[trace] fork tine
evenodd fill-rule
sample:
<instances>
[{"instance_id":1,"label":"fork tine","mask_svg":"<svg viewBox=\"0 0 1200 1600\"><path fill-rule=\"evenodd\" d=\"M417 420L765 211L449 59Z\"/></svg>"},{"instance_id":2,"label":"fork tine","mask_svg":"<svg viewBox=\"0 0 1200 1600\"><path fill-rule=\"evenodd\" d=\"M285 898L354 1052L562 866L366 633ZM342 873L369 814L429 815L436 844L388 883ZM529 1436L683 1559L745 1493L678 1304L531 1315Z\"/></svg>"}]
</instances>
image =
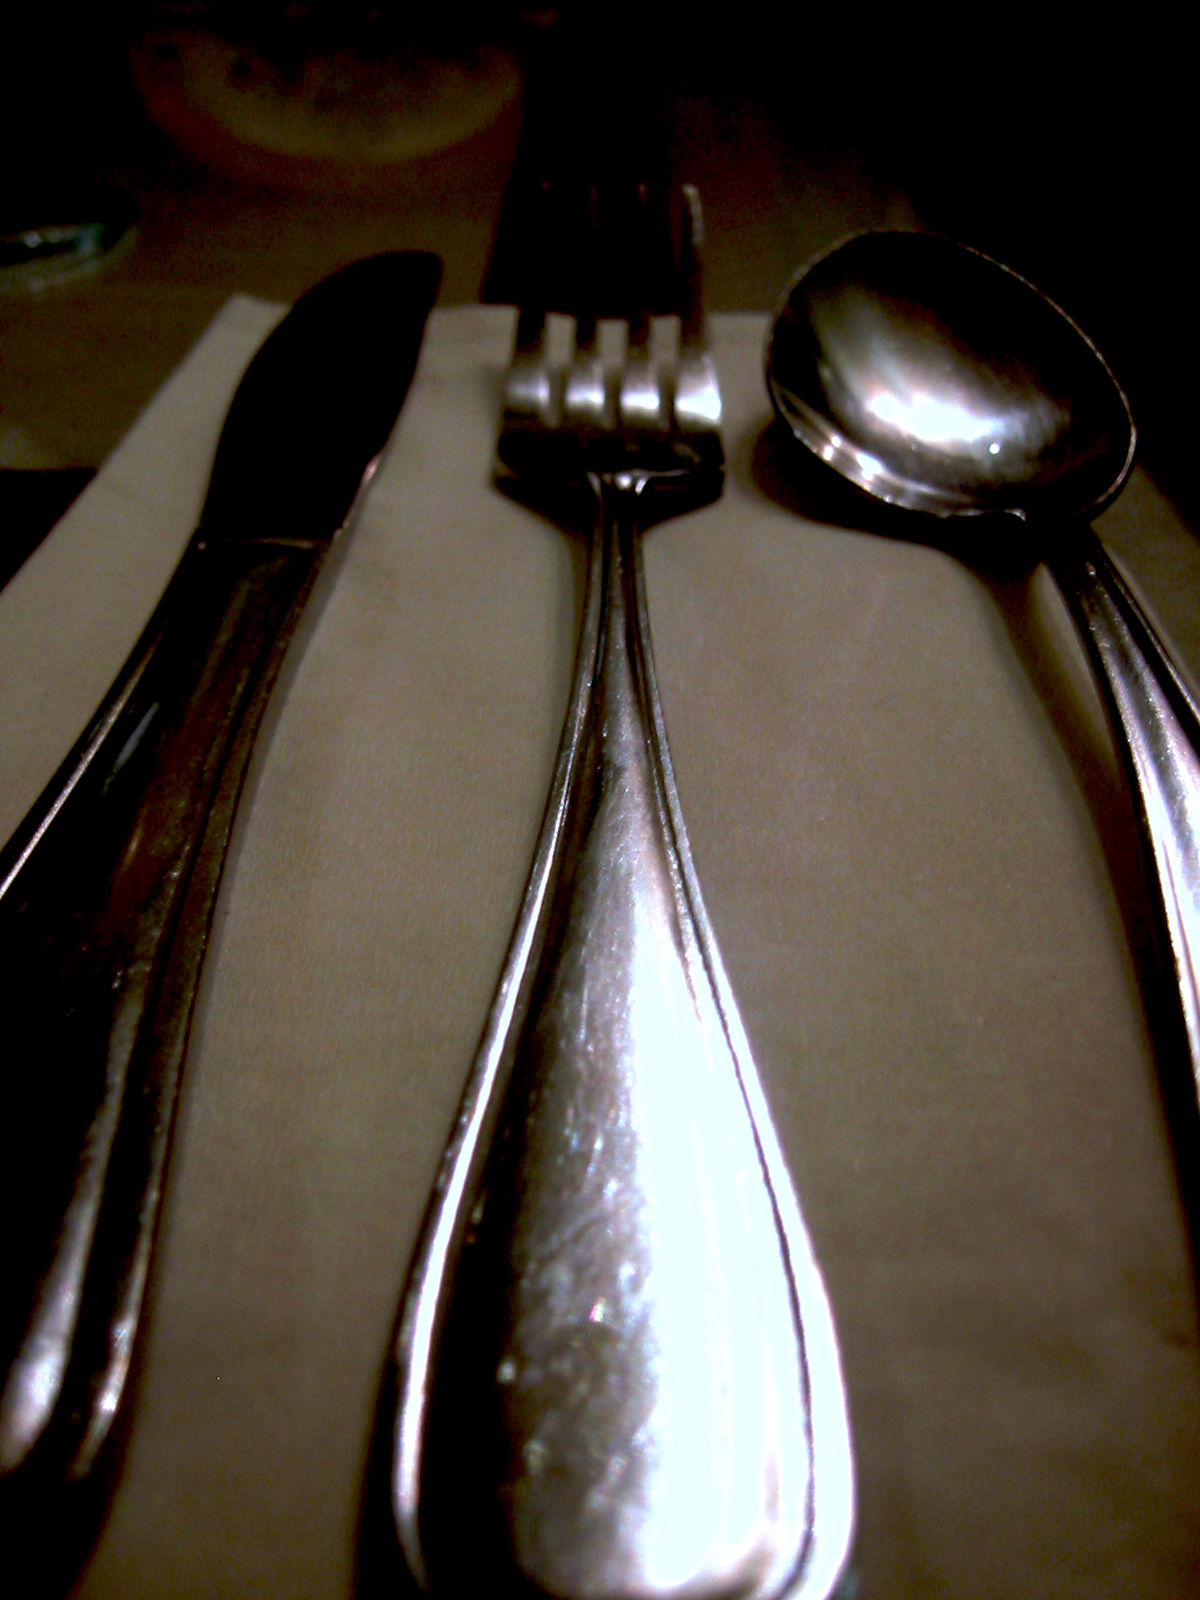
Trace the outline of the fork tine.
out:
<instances>
[{"instance_id":1,"label":"fork tine","mask_svg":"<svg viewBox=\"0 0 1200 1600\"><path fill-rule=\"evenodd\" d=\"M680 260L681 302L681 350L690 352L703 347L705 335L703 300L704 293L703 274L704 224L699 194L695 185L683 185L681 198Z\"/></svg>"},{"instance_id":2,"label":"fork tine","mask_svg":"<svg viewBox=\"0 0 1200 1600\"><path fill-rule=\"evenodd\" d=\"M693 185L684 185L682 193L680 268L682 296L680 350L675 382L674 417L676 427L683 432L715 434L721 419L721 397L715 364L710 350L704 310L703 291L704 224L698 191Z\"/></svg>"},{"instance_id":3,"label":"fork tine","mask_svg":"<svg viewBox=\"0 0 1200 1600\"><path fill-rule=\"evenodd\" d=\"M594 184L588 190L585 204L580 207L576 241L575 292L576 338L574 359L566 378L563 399L563 421L578 432L609 431L616 425L616 386L608 381L599 344L598 308L600 304L599 259L600 207L598 190Z\"/></svg>"},{"instance_id":4,"label":"fork tine","mask_svg":"<svg viewBox=\"0 0 1200 1600\"><path fill-rule=\"evenodd\" d=\"M518 355L532 355L540 349L544 336L546 314L550 308L550 275L548 270L547 249L551 232L550 226L551 192L549 182L542 182L533 207L533 225L530 231L530 250L524 264L522 298L519 314L514 353Z\"/></svg>"},{"instance_id":5,"label":"fork tine","mask_svg":"<svg viewBox=\"0 0 1200 1600\"><path fill-rule=\"evenodd\" d=\"M555 426L558 410L558 388L547 358L546 331L550 281L549 256L553 238L550 185L543 182L533 207L534 221L531 230L531 245L524 266L523 276L525 280L522 303L519 309L513 359L506 375L504 392L505 426Z\"/></svg>"},{"instance_id":6,"label":"fork tine","mask_svg":"<svg viewBox=\"0 0 1200 1600\"><path fill-rule=\"evenodd\" d=\"M629 314L629 338L626 363L620 385L619 412L622 426L664 433L670 424L670 399L651 347L651 314L655 288L653 278L656 256L655 218L648 186L638 186L638 222L632 253L632 298Z\"/></svg>"},{"instance_id":7,"label":"fork tine","mask_svg":"<svg viewBox=\"0 0 1200 1600\"><path fill-rule=\"evenodd\" d=\"M722 411L716 368L707 342L702 296L702 218L695 188L683 190L679 277L670 240L666 185L608 186L573 192L542 185L540 227L530 225L526 300L520 311L516 348L506 379L504 412L497 452L502 467L517 474L540 472L577 483L590 476L633 472L654 479L656 505L681 496L690 502L719 493L725 460L718 429ZM547 311L576 313L575 349L568 367L558 364L547 337ZM683 315L678 361L671 361L659 319L679 307ZM625 347L620 360L610 334Z\"/></svg>"}]
</instances>

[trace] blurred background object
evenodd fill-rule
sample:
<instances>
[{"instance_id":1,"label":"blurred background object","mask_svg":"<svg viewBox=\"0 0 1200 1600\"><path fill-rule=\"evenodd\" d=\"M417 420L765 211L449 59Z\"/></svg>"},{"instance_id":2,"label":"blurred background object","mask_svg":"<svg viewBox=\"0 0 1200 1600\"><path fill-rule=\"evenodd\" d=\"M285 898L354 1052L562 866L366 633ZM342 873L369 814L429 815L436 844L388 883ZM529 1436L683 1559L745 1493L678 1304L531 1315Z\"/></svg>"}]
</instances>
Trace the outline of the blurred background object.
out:
<instances>
[{"instance_id":1,"label":"blurred background object","mask_svg":"<svg viewBox=\"0 0 1200 1600\"><path fill-rule=\"evenodd\" d=\"M387 198L391 168L436 155L483 132L496 140L496 120L517 113L522 79L517 56L502 43L485 7L468 7L414 14L412 7L320 4L256 7L216 3L205 7L152 5L131 52L134 80L148 116L191 156L225 174L300 192L335 192L346 189Z\"/></svg>"},{"instance_id":2,"label":"blurred background object","mask_svg":"<svg viewBox=\"0 0 1200 1600\"><path fill-rule=\"evenodd\" d=\"M768 309L799 262L845 233L869 226L925 226L977 245L1027 274L1093 333L1131 394L1147 464L1181 503L1193 498L1178 374L1192 367L1197 342L1183 275L1195 128L1186 114L1184 53L1154 14L1124 19L1120 31L1013 7L936 24L898 11L848 21L808 10L783 17L751 0L706 21L629 4L566 3L554 8L152 0L74 11L54 3L25 8L7 22L0 60L0 114L8 155L1 210L4 347L0 405L58 464L98 464L230 291L291 299L333 266L377 248L432 248L446 260L445 303L512 293L504 251L530 184L566 171L652 164L700 184L709 210L713 309ZM44 273L23 292L10 259L26 235L90 227L96 245L122 235L136 215L136 240L68 293Z\"/></svg>"},{"instance_id":3,"label":"blurred background object","mask_svg":"<svg viewBox=\"0 0 1200 1600\"><path fill-rule=\"evenodd\" d=\"M1177 499L1189 498L1185 409L1176 404L1177 373L1190 367L1197 342L1183 275L1195 128L1186 115L1184 52L1155 14L1124 18L1119 32L1049 13L962 13L943 26L897 11L847 21L809 10L783 17L754 0L705 21L628 4L569 3L554 7L131 0L78 12L55 3L24 8L7 21L0 61L0 115L7 149L0 232L7 240L86 225L122 234L136 212L139 234L102 287L92 272L70 306L1 306L7 348L0 397L55 459L96 465L225 297L236 288L286 300L351 256L394 245L433 248L446 260L445 302L471 301L483 287L507 183L657 148L663 168L700 183L711 215L713 308L767 309L798 262L844 233L866 226L925 226L974 243L1026 273L1091 330L1129 389L1142 428L1145 460ZM113 398L69 422L65 369L80 383L102 348ZM502 258L486 282L490 292L506 289ZM0 275L15 292L9 248ZM523 76L525 133L517 155Z\"/></svg>"}]
</instances>

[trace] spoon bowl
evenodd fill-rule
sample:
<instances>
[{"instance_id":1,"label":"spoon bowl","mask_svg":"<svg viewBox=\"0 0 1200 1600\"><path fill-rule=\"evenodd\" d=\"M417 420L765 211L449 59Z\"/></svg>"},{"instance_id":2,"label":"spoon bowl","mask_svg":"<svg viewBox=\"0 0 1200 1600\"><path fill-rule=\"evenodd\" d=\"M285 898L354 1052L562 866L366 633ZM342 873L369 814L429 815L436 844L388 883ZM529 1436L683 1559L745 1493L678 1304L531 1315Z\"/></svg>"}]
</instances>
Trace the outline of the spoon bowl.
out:
<instances>
[{"instance_id":1,"label":"spoon bowl","mask_svg":"<svg viewBox=\"0 0 1200 1600\"><path fill-rule=\"evenodd\" d=\"M1026 516L1065 518L1098 510L1119 491L1132 464L1137 435L1126 398L1096 348L1066 315L1017 274L975 252L929 234L871 233L853 238L802 270L788 287L774 320L767 350L767 381L776 411L798 439L860 489L889 503L942 516L1007 511Z\"/></svg>"},{"instance_id":2,"label":"spoon bowl","mask_svg":"<svg viewBox=\"0 0 1200 1600\"><path fill-rule=\"evenodd\" d=\"M1200 1101L1200 707L1132 593L1086 523L1120 491L1133 463L1137 435L1127 400L1098 350L1066 314L1016 273L973 250L927 234L878 232L856 236L807 265L790 283L775 314L765 350L768 388L777 414L796 439L857 488L884 502L943 518L1008 512L1027 526L1010 523L1017 549L1033 548L1046 560L1075 618L1108 710L1138 819L1162 965L1178 1003L1159 1051L1165 1065L1180 1039L1191 1077L1186 1097L1168 1096L1186 1114L1175 1135L1193 1144ZM993 540L1006 518L991 519Z\"/></svg>"}]
</instances>

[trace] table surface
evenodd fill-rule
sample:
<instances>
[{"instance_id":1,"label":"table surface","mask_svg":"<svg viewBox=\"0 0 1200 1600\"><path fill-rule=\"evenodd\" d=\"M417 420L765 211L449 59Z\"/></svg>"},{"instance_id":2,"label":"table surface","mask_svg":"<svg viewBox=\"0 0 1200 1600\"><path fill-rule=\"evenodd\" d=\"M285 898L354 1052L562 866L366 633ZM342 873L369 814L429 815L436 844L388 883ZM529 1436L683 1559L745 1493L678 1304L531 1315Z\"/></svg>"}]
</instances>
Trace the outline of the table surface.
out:
<instances>
[{"instance_id":1,"label":"table surface","mask_svg":"<svg viewBox=\"0 0 1200 1600\"><path fill-rule=\"evenodd\" d=\"M725 502L656 536L647 555L656 650L676 765L702 882L827 1276L842 1333L860 1469L860 1531L848 1595L1194 1595L1200 1575L1200 1345L1193 1273L1143 997L1145 910L1132 819L1086 665L1045 575L984 572L879 533L842 499L796 485L771 434L757 366L763 315L798 262L847 231L928 220L909 193L849 145L800 146L760 99L677 98L672 163L704 193L710 236L708 292L715 310L759 313L719 325L734 432ZM496 382L509 329L502 312L477 310L518 142L513 122L431 164L394 172L387 195L356 199L275 191L157 156L129 243L86 276L0 288L0 467L101 466L234 293L285 302L341 262L384 248L431 248L445 263L442 309L384 486L285 690L217 944L167 1207L168 1266L160 1268L126 1460L80 1594L370 1593L373 1569L360 1526L373 1394L405 1261L520 894L561 716L578 607L579 552L491 492L486 479ZM1143 468L1098 525L1192 676L1200 676L1200 559L1191 526ZM190 459L156 510L164 579L237 371L272 315L244 300L222 316L227 364L188 391L198 419ZM271 1087L268 1018L290 1003L311 1037ZM288 793L333 771L352 812L296 818ZM458 428L474 476L459 486L411 431ZM362 920L320 934L320 897L351 881L365 886ZM111 488L84 541L100 572L104 518L128 574L137 553L115 526ZM29 778L4 791L6 830L28 801ZM355 1231L357 1211L392 1193L395 1211ZM141 488L156 411L130 460ZM355 975L354 1004L329 990L329 972ZM349 840L375 867L331 867ZM344 674L331 701L319 675L334 659ZM375 748L384 725L412 760ZM395 858L439 861L438 882ZM322 977L320 942L331 937L338 957ZM491 553L467 537L484 517Z\"/></svg>"}]
</instances>

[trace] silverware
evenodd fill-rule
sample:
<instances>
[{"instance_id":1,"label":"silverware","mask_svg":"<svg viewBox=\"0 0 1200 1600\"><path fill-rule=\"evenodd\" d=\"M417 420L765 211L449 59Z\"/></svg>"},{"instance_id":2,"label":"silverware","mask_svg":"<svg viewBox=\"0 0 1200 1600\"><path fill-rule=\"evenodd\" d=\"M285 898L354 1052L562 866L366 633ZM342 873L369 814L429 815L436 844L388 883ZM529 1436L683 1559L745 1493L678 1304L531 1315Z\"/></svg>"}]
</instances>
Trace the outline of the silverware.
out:
<instances>
[{"instance_id":1,"label":"silverware","mask_svg":"<svg viewBox=\"0 0 1200 1600\"><path fill-rule=\"evenodd\" d=\"M591 299L577 317L574 357L566 371L552 364L545 335L546 297L523 309L506 386L498 458L531 493L581 488L591 531L589 578L574 683L549 801L521 912L411 1269L395 1349L397 1396L392 1491L399 1540L412 1577L432 1593L520 1589L574 1600L595 1597L828 1595L846 1559L853 1517L853 1473L846 1403L831 1311L701 896L673 777L652 663L639 539L649 522L701 506L722 492L721 397L701 310L699 198L687 190L681 252L684 301L677 361L663 370L645 297L637 299L619 372L605 364ZM641 194L642 260L654 218Z\"/></svg>"},{"instance_id":2,"label":"silverware","mask_svg":"<svg viewBox=\"0 0 1200 1600\"><path fill-rule=\"evenodd\" d=\"M1172 974L1194 1087L1191 1121L1200 1077L1200 707L1129 589L1086 522L1117 496L1132 465L1137 437L1127 400L1097 349L1062 311L1019 276L975 251L926 235L878 233L853 238L809 265L789 285L775 317L766 351L768 385L777 412L796 438L858 488L882 500L945 518L1008 512L1014 544L1043 554L1069 604L1094 667L1134 799L1165 969ZM962 542L968 551L972 524L965 523ZM992 520L990 538L1004 537Z\"/></svg>"},{"instance_id":3,"label":"silverware","mask_svg":"<svg viewBox=\"0 0 1200 1600\"><path fill-rule=\"evenodd\" d=\"M357 263L301 299L251 363L228 411L199 528L135 650L87 730L0 857L0 969L6 1037L5 1159L0 1164L4 1247L0 1471L13 1483L76 1481L91 1471L124 1393L148 1271L179 1078L203 955L234 814L253 743L282 656L333 539L371 473L407 392L441 267L433 256L392 254Z\"/></svg>"}]
</instances>

